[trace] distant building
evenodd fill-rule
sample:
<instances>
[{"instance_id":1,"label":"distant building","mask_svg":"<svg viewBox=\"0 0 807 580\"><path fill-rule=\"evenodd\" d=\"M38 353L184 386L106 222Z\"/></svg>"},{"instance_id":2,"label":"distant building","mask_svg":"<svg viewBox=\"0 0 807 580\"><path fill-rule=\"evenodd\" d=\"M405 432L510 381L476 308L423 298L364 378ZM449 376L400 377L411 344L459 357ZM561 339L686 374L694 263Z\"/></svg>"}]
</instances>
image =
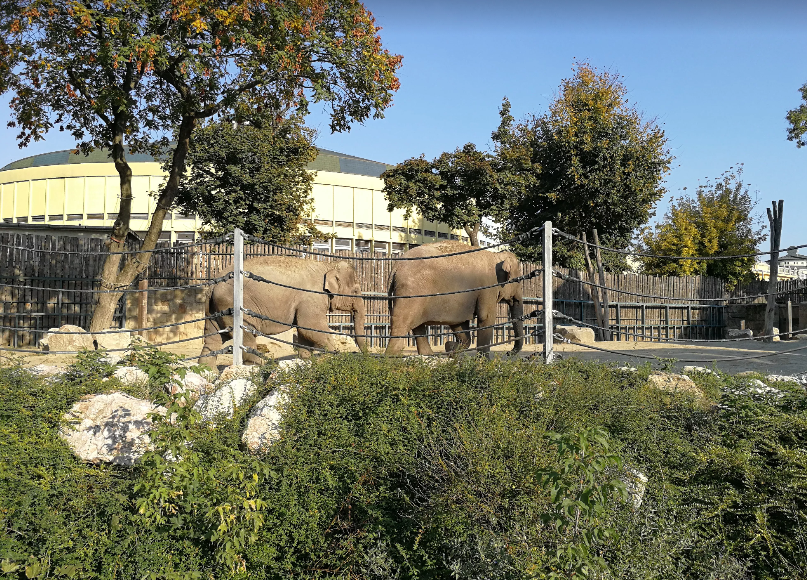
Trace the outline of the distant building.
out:
<instances>
[{"instance_id":1,"label":"distant building","mask_svg":"<svg viewBox=\"0 0 807 580\"><path fill-rule=\"evenodd\" d=\"M107 235L117 216L120 192L118 172L104 151L96 151L88 156L77 155L68 150L33 156L11 163L0 169L0 231L17 231L23 233L58 233L98 237ZM428 221L416 215L406 221L403 210L388 212L380 175L389 165L331 151L320 149L317 157L307 168L315 173L312 194L314 201L313 221L322 232L335 234L335 239L314 245L319 250L346 250L382 253L401 253L410 247L443 239L468 239L463 232L453 231L445 224ZM133 172L131 230L142 237L148 225L157 200L148 193L158 189L165 176L160 163L146 154L129 154L127 158ZM175 211L167 214L160 239L176 243L197 240L202 224L196 215L185 215Z\"/></svg>"},{"instance_id":2,"label":"distant building","mask_svg":"<svg viewBox=\"0 0 807 580\"><path fill-rule=\"evenodd\" d=\"M807 279L807 256L799 254L797 250L789 249L785 255L780 255L778 262L777 276L779 280L787 280L798 279L802 280ZM770 260L757 262L752 270L760 279L765 280L770 279Z\"/></svg>"}]
</instances>

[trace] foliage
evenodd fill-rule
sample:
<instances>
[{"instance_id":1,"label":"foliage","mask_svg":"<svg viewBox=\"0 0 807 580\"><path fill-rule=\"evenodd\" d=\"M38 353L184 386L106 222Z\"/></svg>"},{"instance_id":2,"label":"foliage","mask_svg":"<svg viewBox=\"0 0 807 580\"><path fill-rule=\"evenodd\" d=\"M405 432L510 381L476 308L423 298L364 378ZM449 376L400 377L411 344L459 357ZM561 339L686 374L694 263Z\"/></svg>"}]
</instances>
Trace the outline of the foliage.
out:
<instances>
[{"instance_id":1,"label":"foliage","mask_svg":"<svg viewBox=\"0 0 807 580\"><path fill-rule=\"evenodd\" d=\"M648 366L632 374L601 364L572 360L541 366L522 360L490 361L467 358L432 367L423 362L341 355L322 357L309 366L273 377L234 417L211 428L180 398L165 399L171 420L155 417L154 450L134 469L80 464L56 435L62 413L83 394L116 387L109 383L46 382L13 365L0 369L0 572L11 578L31 577L119 578L538 578L582 576L634 579L803 578L807 573L807 407L802 386L776 382L778 393L756 390L751 377L699 374L693 377L706 399L656 390L647 384ZM239 445L249 407L279 384L287 385L282 437L264 455L251 455ZM639 470L649 478L641 504L625 502L620 482L629 470Z\"/></svg>"},{"instance_id":2,"label":"foliage","mask_svg":"<svg viewBox=\"0 0 807 580\"><path fill-rule=\"evenodd\" d=\"M515 124L509 113L509 103L506 99L501 112L502 124L493 135L501 165L500 171L516 191L503 231L506 236L523 233L551 219L554 226L575 236L597 229L603 244L622 248L628 244L634 231L653 215L653 206L665 193L662 180L672 160L664 132L654 121L645 121L640 113L627 101L627 90L618 75L596 69L587 63L576 63L574 76L562 82L557 96L545 114ZM582 255L577 247L562 243L556 245L555 253L562 264L582 267ZM540 240L531 239L514 247L517 254L530 259L540 259Z\"/></svg>"},{"instance_id":3,"label":"foliage","mask_svg":"<svg viewBox=\"0 0 807 580\"><path fill-rule=\"evenodd\" d=\"M202 221L208 235L217 236L237 228L276 243L300 242L306 234L318 238L324 236L309 222L314 204L310 196L313 177L305 166L316 158L317 150L311 143L311 134L302 124L300 119L280 120L253 118L248 125L227 120L210 123L194 131L188 161L191 171L181 181L176 200L177 207L187 214L197 214Z\"/></svg>"},{"instance_id":4,"label":"foliage","mask_svg":"<svg viewBox=\"0 0 807 580\"><path fill-rule=\"evenodd\" d=\"M755 254L757 245L766 239L763 220L753 212L757 202L751 195L747 186L742 179L742 164L735 170L726 171L714 184L710 181L699 185L694 196L682 196L673 201L664 219L653 229L644 232L641 251L664 256L723 256ZM737 283L753 279L752 269L755 262L755 257L714 260L680 260L648 257L641 259L643 271L650 274L679 276L700 275L716 276L725 280L729 288L733 288Z\"/></svg>"},{"instance_id":5,"label":"foliage","mask_svg":"<svg viewBox=\"0 0 807 580\"><path fill-rule=\"evenodd\" d=\"M158 240L165 214L174 202L180 178L184 174L192 131L202 121L238 111L265 112L286 117L291 110L304 117L311 101L329 104L332 131L348 130L351 123L382 116L399 84L396 74L402 59L383 49L374 19L358 0L325 1L255 2L248 0L87 0L10 0L0 11L0 52L4 57L0 72L0 89L11 92L12 126L19 128L18 141L22 147L41 139L53 127L71 132L81 153L97 148L107 148L120 176L121 204L110 240L110 250L122 251L131 216L132 172L126 158L126 145L133 151L145 150L168 161L169 172L141 248L152 249ZM135 255L122 266L120 254L110 254L102 271L102 287L125 287L148 266L148 255ZM109 327L119 293L100 294L91 327L93 331Z\"/></svg>"},{"instance_id":6,"label":"foliage","mask_svg":"<svg viewBox=\"0 0 807 580\"><path fill-rule=\"evenodd\" d=\"M500 218L503 207L493 156L477 150L474 144L469 143L453 152L445 152L430 162L423 156L407 160L385 171L381 176L385 183L384 188L389 210L406 209L405 217L409 219L415 209L425 220L445 222L453 229L464 228L473 246L479 246L478 237L485 218Z\"/></svg>"},{"instance_id":7,"label":"foliage","mask_svg":"<svg viewBox=\"0 0 807 580\"><path fill-rule=\"evenodd\" d=\"M797 147L803 147L806 143L804 136L807 131L807 82L799 90L801 94L803 102L800 106L789 111L786 116L789 126L787 130L788 136L788 140L796 142Z\"/></svg>"}]
</instances>

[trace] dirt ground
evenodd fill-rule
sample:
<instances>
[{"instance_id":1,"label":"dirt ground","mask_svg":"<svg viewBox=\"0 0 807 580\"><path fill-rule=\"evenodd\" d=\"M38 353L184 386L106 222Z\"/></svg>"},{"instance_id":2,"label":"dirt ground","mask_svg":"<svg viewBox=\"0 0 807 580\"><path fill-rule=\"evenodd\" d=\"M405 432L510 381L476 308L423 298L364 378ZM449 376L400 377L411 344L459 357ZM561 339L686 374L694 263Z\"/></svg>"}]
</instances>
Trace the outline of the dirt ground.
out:
<instances>
[{"instance_id":1,"label":"dirt ground","mask_svg":"<svg viewBox=\"0 0 807 580\"><path fill-rule=\"evenodd\" d=\"M686 365L695 365L718 369L732 374L744 371L755 371L764 374L794 375L807 372L807 341L794 340L769 343L755 341L703 344L679 344L623 341L598 342L594 346L615 352L609 353L593 350L580 345L555 343L555 351L565 358L575 358L613 362L635 366L648 361L657 365L664 359L676 359L675 367L679 369ZM39 364L69 365L74 355L49 355L45 353L20 353L27 367ZM203 342L199 340L171 346L165 349L186 357L199 355ZM525 347L520 356L525 357L543 350L542 345L530 345ZM276 359L297 357L290 348L275 350ZM219 366L231 364L232 355L222 355L217 360ZM510 349L507 345L492 348L498 357ZM406 349L403 354L417 354L414 349ZM2 356L13 356L14 352L0 352Z\"/></svg>"}]
</instances>

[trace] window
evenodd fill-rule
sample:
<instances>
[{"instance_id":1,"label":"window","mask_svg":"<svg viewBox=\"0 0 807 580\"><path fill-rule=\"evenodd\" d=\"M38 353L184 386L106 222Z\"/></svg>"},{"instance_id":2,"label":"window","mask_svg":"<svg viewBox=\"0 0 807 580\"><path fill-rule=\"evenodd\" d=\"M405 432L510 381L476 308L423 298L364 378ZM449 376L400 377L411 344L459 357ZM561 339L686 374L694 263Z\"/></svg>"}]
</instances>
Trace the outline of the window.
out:
<instances>
[{"instance_id":1,"label":"window","mask_svg":"<svg viewBox=\"0 0 807 580\"><path fill-rule=\"evenodd\" d=\"M194 219L197 217L193 214L188 214L176 213L174 216L175 219ZM132 218L134 219L134 214L132 214Z\"/></svg>"},{"instance_id":2,"label":"window","mask_svg":"<svg viewBox=\"0 0 807 580\"><path fill-rule=\"evenodd\" d=\"M107 219L112 220L116 220L118 216L118 213L108 213L107 216L108 216Z\"/></svg>"},{"instance_id":3,"label":"window","mask_svg":"<svg viewBox=\"0 0 807 580\"><path fill-rule=\"evenodd\" d=\"M424 230L424 231L423 235L427 237L434 237L435 235L435 231L429 230Z\"/></svg>"},{"instance_id":4,"label":"window","mask_svg":"<svg viewBox=\"0 0 807 580\"><path fill-rule=\"evenodd\" d=\"M349 238L338 238L334 240L334 250L341 251L351 251L352 247L352 240Z\"/></svg>"},{"instance_id":5,"label":"window","mask_svg":"<svg viewBox=\"0 0 807 580\"><path fill-rule=\"evenodd\" d=\"M36 216L32 216L32 222L36 222L34 223L40 222L44 222L45 220L45 216L43 215L40 215Z\"/></svg>"},{"instance_id":6,"label":"window","mask_svg":"<svg viewBox=\"0 0 807 580\"><path fill-rule=\"evenodd\" d=\"M392 246L392 254L395 255L401 254L405 252L406 250L406 244L400 243L393 243Z\"/></svg>"},{"instance_id":7,"label":"window","mask_svg":"<svg viewBox=\"0 0 807 580\"><path fill-rule=\"evenodd\" d=\"M392 230L396 232L405 234L407 233L407 229L406 227L394 226L393 225Z\"/></svg>"},{"instance_id":8,"label":"window","mask_svg":"<svg viewBox=\"0 0 807 580\"><path fill-rule=\"evenodd\" d=\"M67 214L66 221L80 221L84 218L82 214Z\"/></svg>"},{"instance_id":9,"label":"window","mask_svg":"<svg viewBox=\"0 0 807 580\"><path fill-rule=\"evenodd\" d=\"M451 234L450 237L451 240L459 240L459 236L454 234Z\"/></svg>"},{"instance_id":10,"label":"window","mask_svg":"<svg viewBox=\"0 0 807 580\"><path fill-rule=\"evenodd\" d=\"M90 220L103 220L104 218L104 214L102 213L95 213L91 214L87 214L87 219Z\"/></svg>"},{"instance_id":11,"label":"window","mask_svg":"<svg viewBox=\"0 0 807 580\"><path fill-rule=\"evenodd\" d=\"M376 241L374 244L374 249L375 253L386 254L388 253L388 250L387 243L381 242Z\"/></svg>"},{"instance_id":12,"label":"window","mask_svg":"<svg viewBox=\"0 0 807 580\"><path fill-rule=\"evenodd\" d=\"M438 232L438 238L443 239L448 239L448 233L444 232Z\"/></svg>"},{"instance_id":13,"label":"window","mask_svg":"<svg viewBox=\"0 0 807 580\"><path fill-rule=\"evenodd\" d=\"M422 231L421 229L411 228L409 232L413 235L422 235Z\"/></svg>"},{"instance_id":14,"label":"window","mask_svg":"<svg viewBox=\"0 0 807 580\"><path fill-rule=\"evenodd\" d=\"M180 232L176 232L176 239L177 243L189 243L195 241L195 233L191 231L182 231Z\"/></svg>"},{"instance_id":15,"label":"window","mask_svg":"<svg viewBox=\"0 0 807 580\"><path fill-rule=\"evenodd\" d=\"M461 239L464 243L470 243L470 239L468 237L464 236L462 236Z\"/></svg>"},{"instance_id":16,"label":"window","mask_svg":"<svg viewBox=\"0 0 807 580\"><path fill-rule=\"evenodd\" d=\"M17 223L26 223L28 222L28 218L26 217L17 217L16 219ZM81 219L81 217L78 218Z\"/></svg>"},{"instance_id":17,"label":"window","mask_svg":"<svg viewBox=\"0 0 807 580\"><path fill-rule=\"evenodd\" d=\"M131 219L138 220L145 220L149 217L147 213L132 213L131 215Z\"/></svg>"},{"instance_id":18,"label":"window","mask_svg":"<svg viewBox=\"0 0 807 580\"><path fill-rule=\"evenodd\" d=\"M355 240L356 248L356 252L370 252L370 240Z\"/></svg>"},{"instance_id":19,"label":"window","mask_svg":"<svg viewBox=\"0 0 807 580\"><path fill-rule=\"evenodd\" d=\"M48 220L51 221L61 221L63 218L63 214L50 214L52 215L48 215Z\"/></svg>"}]
</instances>

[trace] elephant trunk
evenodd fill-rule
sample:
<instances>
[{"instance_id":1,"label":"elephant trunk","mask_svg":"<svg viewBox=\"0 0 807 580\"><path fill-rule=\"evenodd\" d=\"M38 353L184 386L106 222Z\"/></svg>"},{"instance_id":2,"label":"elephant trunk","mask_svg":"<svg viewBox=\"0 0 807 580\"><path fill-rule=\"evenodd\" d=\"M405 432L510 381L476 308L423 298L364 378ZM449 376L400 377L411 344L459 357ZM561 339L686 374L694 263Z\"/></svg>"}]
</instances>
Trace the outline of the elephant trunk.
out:
<instances>
[{"instance_id":1,"label":"elephant trunk","mask_svg":"<svg viewBox=\"0 0 807 580\"><path fill-rule=\"evenodd\" d=\"M360 297L355 299L353 303L352 314L354 329L354 340L362 352L366 352L367 350L366 338L363 336L366 332L365 327L365 308L364 301Z\"/></svg>"},{"instance_id":2,"label":"elephant trunk","mask_svg":"<svg viewBox=\"0 0 807 580\"><path fill-rule=\"evenodd\" d=\"M520 352L524 343L524 322L522 318L523 314L523 300L520 298L515 298L510 306L510 317L512 322L514 333L514 345L511 352L514 354Z\"/></svg>"}]
</instances>

